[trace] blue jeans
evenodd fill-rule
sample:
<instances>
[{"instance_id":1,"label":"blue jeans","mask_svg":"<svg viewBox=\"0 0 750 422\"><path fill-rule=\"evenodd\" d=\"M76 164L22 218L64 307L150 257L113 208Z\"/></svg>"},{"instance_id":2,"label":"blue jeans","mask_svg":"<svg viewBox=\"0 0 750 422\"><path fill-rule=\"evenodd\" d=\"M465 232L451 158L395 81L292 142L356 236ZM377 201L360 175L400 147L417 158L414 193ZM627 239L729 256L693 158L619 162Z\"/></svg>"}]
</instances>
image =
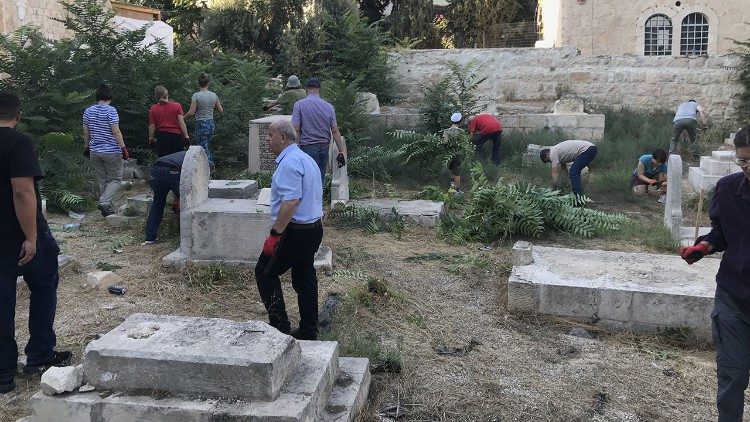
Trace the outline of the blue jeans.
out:
<instances>
[{"instance_id":1,"label":"blue jeans","mask_svg":"<svg viewBox=\"0 0 750 422\"><path fill-rule=\"evenodd\" d=\"M31 261L22 267L18 267L20 247L17 251L0 253L0 381L5 381L13 378L17 372L18 348L15 338L15 316L17 277L23 276L31 293L29 313L29 340L25 348L28 365L37 366L52 356L56 341L56 336L53 327L57 302L57 289L59 281L57 257L60 251L59 247L50 230L38 234L37 249L36 254Z\"/></svg>"},{"instance_id":2,"label":"blue jeans","mask_svg":"<svg viewBox=\"0 0 750 422\"><path fill-rule=\"evenodd\" d=\"M159 227L164 214L164 209L169 191L174 192L175 198L179 200L180 182L180 170L173 167L169 167L160 165L154 165L151 170L150 177L150 185L153 191L153 201L150 208L146 226L145 238L148 242L156 240Z\"/></svg>"},{"instance_id":3,"label":"blue jeans","mask_svg":"<svg viewBox=\"0 0 750 422\"><path fill-rule=\"evenodd\" d=\"M590 164L596 156L597 152L597 148L593 146L587 149L574 160L569 170L569 176L573 193L579 196L583 195L583 192L581 180L581 173L582 169Z\"/></svg>"},{"instance_id":4,"label":"blue jeans","mask_svg":"<svg viewBox=\"0 0 750 422\"><path fill-rule=\"evenodd\" d=\"M300 149L312 157L318 165L320 169L321 175L321 181L325 182L325 176L327 168L329 157L329 147L328 143L320 143L318 144L304 145L300 145Z\"/></svg>"},{"instance_id":5,"label":"blue jeans","mask_svg":"<svg viewBox=\"0 0 750 422\"><path fill-rule=\"evenodd\" d=\"M209 162L213 163L213 157L210 151L209 146L210 142L215 130L215 124L213 119L207 119L203 120L196 120L195 124L196 136L196 143L204 148L208 158Z\"/></svg>"}]
</instances>

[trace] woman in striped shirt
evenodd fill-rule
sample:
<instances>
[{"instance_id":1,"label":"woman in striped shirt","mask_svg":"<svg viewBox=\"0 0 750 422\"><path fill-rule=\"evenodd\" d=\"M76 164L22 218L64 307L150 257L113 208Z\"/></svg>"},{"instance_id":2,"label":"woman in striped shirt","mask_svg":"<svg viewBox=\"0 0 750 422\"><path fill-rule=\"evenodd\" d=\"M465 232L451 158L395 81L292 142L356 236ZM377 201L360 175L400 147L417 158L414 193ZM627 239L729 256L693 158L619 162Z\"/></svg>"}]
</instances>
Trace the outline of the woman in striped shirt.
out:
<instances>
[{"instance_id":1,"label":"woman in striped shirt","mask_svg":"<svg viewBox=\"0 0 750 422\"><path fill-rule=\"evenodd\" d=\"M96 97L97 103L87 108L83 115L84 148L90 159L91 168L99 186L100 194L98 207L104 217L112 213L112 203L120 187L123 175L123 159L130 159L119 126L119 117L116 109L110 105L113 98L111 87L103 81L96 89Z\"/></svg>"}]
</instances>

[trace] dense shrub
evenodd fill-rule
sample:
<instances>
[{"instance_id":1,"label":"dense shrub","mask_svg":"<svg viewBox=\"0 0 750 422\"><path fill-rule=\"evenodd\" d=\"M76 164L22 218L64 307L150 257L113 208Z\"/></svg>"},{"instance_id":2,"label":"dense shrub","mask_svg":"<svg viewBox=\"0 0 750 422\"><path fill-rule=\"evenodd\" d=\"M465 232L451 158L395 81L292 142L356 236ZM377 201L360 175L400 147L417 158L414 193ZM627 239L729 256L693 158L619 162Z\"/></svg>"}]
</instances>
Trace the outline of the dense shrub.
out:
<instances>
[{"instance_id":1,"label":"dense shrub","mask_svg":"<svg viewBox=\"0 0 750 422\"><path fill-rule=\"evenodd\" d=\"M743 91L739 94L740 106L738 112L739 117L742 119L750 119L750 40L742 42L735 41L738 47L737 50L741 57L741 62L739 70L739 81L743 87Z\"/></svg>"},{"instance_id":2,"label":"dense shrub","mask_svg":"<svg viewBox=\"0 0 750 422\"><path fill-rule=\"evenodd\" d=\"M450 70L449 74L441 79L427 84L422 87L422 95L419 109L424 129L430 133L435 133L449 126L451 113L460 112L466 117L475 113L480 109L480 105L476 98L476 88L487 78L479 78L476 73L476 69L472 70L472 64L463 66L450 61L447 65Z\"/></svg>"}]
</instances>

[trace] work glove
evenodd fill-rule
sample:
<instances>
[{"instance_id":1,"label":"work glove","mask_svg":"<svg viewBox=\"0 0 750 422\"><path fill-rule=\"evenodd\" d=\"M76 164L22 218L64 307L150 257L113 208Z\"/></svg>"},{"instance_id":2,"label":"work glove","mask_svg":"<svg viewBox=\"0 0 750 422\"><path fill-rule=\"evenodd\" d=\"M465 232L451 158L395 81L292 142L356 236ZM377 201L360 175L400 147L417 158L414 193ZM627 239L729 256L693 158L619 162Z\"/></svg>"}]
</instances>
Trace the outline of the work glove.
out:
<instances>
[{"instance_id":1,"label":"work glove","mask_svg":"<svg viewBox=\"0 0 750 422\"><path fill-rule=\"evenodd\" d=\"M263 254L264 254L270 257L275 257L277 251L278 245L282 237L279 233L275 232L273 229L266 239L263 246Z\"/></svg>"},{"instance_id":2,"label":"work glove","mask_svg":"<svg viewBox=\"0 0 750 422\"><path fill-rule=\"evenodd\" d=\"M190 145L190 141L189 137L183 137L183 144L185 147L189 147Z\"/></svg>"},{"instance_id":3,"label":"work glove","mask_svg":"<svg viewBox=\"0 0 750 422\"><path fill-rule=\"evenodd\" d=\"M125 160L129 160L130 158L129 152L127 148L124 145L121 149L122 153L122 158Z\"/></svg>"},{"instance_id":4,"label":"work glove","mask_svg":"<svg viewBox=\"0 0 750 422\"><path fill-rule=\"evenodd\" d=\"M336 159L338 163L338 167L340 168L346 165L346 160L344 155L342 154L344 153L339 153Z\"/></svg>"},{"instance_id":5,"label":"work glove","mask_svg":"<svg viewBox=\"0 0 750 422\"><path fill-rule=\"evenodd\" d=\"M708 246L702 243L695 244L697 245L687 247L682 245L679 249L679 252L681 256L688 264L692 264L703 258L705 255L709 254Z\"/></svg>"},{"instance_id":6,"label":"work glove","mask_svg":"<svg viewBox=\"0 0 750 422\"><path fill-rule=\"evenodd\" d=\"M83 156L87 158L90 158L90 149L88 147L84 147L83 152Z\"/></svg>"}]
</instances>

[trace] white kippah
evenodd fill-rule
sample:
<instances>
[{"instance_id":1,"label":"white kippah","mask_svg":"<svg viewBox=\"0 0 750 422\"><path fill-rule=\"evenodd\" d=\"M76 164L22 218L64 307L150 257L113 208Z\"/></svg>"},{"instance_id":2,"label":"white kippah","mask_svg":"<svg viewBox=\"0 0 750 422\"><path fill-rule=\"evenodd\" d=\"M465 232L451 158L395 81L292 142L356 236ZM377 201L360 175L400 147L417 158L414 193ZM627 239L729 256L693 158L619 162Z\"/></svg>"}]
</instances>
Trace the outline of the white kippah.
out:
<instances>
[{"instance_id":1,"label":"white kippah","mask_svg":"<svg viewBox=\"0 0 750 422\"><path fill-rule=\"evenodd\" d=\"M460 122L462 119L462 114L458 112L456 112L451 115L451 122L456 123Z\"/></svg>"}]
</instances>

